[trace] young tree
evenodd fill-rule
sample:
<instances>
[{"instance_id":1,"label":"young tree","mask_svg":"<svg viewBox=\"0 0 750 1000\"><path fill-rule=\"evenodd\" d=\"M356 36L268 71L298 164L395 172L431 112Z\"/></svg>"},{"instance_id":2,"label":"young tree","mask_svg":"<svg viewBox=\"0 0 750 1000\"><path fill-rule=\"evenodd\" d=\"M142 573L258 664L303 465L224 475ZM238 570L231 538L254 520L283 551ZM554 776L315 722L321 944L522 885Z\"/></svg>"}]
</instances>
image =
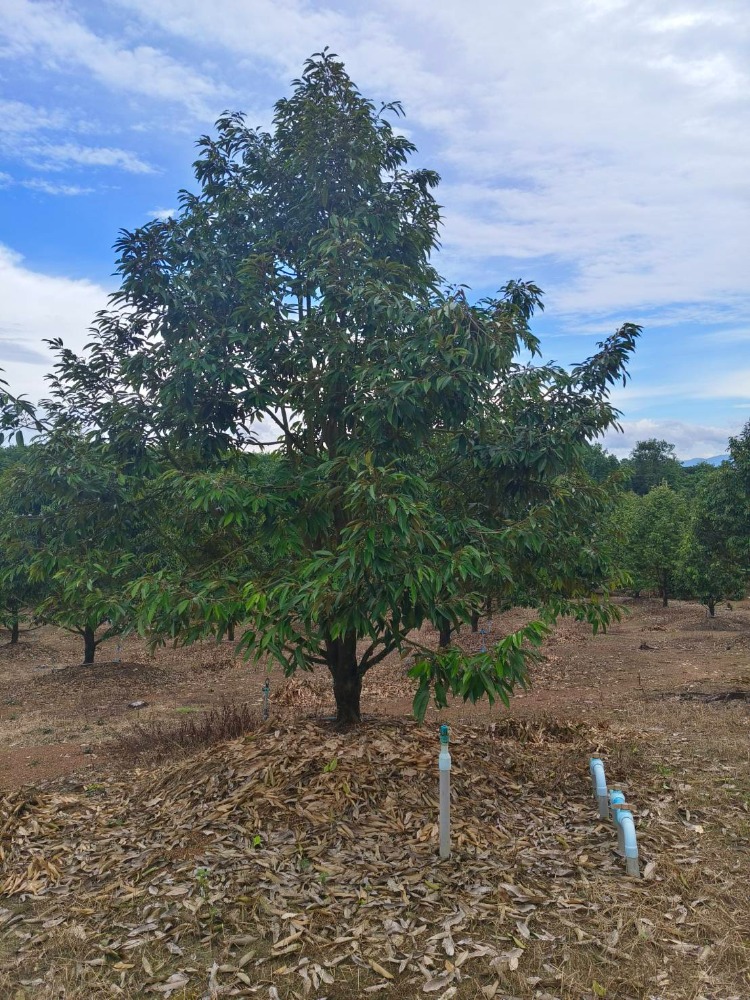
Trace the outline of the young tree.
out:
<instances>
[{"instance_id":1,"label":"young tree","mask_svg":"<svg viewBox=\"0 0 750 1000\"><path fill-rule=\"evenodd\" d=\"M640 564L643 573L649 584L658 586L661 593L663 606L667 606L673 583L679 572L681 553L688 526L688 510L683 497L665 484L653 488L643 499L640 504L637 536L640 547Z\"/></svg>"},{"instance_id":2,"label":"young tree","mask_svg":"<svg viewBox=\"0 0 750 1000\"><path fill-rule=\"evenodd\" d=\"M133 621L126 590L133 577L153 568L148 556L155 550L149 532L148 503L139 501L137 490L143 492L142 477L129 477L113 463L105 447L94 447L70 428L28 448L29 459L8 469L1 478L0 549L5 555L6 571L0 575L0 586L11 590L18 579L27 587L27 604L33 603L35 617L80 635L83 641L84 663L92 663L100 643L119 633Z\"/></svg>"},{"instance_id":3,"label":"young tree","mask_svg":"<svg viewBox=\"0 0 750 1000\"><path fill-rule=\"evenodd\" d=\"M706 605L710 616L714 617L716 604L722 600L739 599L744 596L750 574L747 524L743 525L743 509L746 499L736 467L726 463L703 478L692 501L689 530L684 545L683 560L686 583L690 593Z\"/></svg>"},{"instance_id":4,"label":"young tree","mask_svg":"<svg viewBox=\"0 0 750 1000\"><path fill-rule=\"evenodd\" d=\"M576 442L593 439L616 419L607 392L623 376L639 330L628 323L602 344L596 356L573 368L527 368L513 360L521 347L535 355L539 345L528 324L542 297L536 285L510 281L498 295L471 305L462 288L446 288L433 264L441 215L432 193L439 177L431 170L406 168L414 147L390 125L400 105L375 106L360 94L335 56L325 51L308 61L289 98L277 102L272 133L249 129L240 114L224 115L217 124L218 137L200 139L196 194L182 193L178 217L123 233L118 243L121 287L98 320L95 341L84 359L60 347L52 409L94 427L129 461L157 452L178 467L186 489L220 519L235 517L252 526L250 545L262 538L268 560L244 581L237 608L213 598L223 577L220 563L186 583L167 568L142 579L134 589L144 606L143 627L173 628L179 609L193 609L188 638L219 614L245 615L251 624L243 640L250 654L274 656L289 671L323 665L331 672L339 723L359 721L362 676L393 650L410 646L412 630L429 620L437 627L469 620L484 598L488 579L512 578L518 566L538 566L545 528L535 509L537 481L549 486ZM506 698L533 655L545 627L537 621L481 656L419 648L417 714L424 713L431 687L441 705L448 690L465 698ZM496 471L496 487L514 498L511 518L480 507L450 508L422 459L431 453ZM277 450L271 479L248 472L241 486L224 492L221 479L200 472L209 458L269 446Z\"/></svg>"}]
</instances>

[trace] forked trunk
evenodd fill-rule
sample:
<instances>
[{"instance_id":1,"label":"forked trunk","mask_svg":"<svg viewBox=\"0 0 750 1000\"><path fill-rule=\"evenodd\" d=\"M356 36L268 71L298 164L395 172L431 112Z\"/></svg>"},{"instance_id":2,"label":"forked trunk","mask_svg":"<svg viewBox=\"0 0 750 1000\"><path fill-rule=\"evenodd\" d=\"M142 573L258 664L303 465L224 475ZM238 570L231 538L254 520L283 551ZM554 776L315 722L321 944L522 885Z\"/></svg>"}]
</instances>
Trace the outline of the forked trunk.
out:
<instances>
[{"instance_id":1,"label":"forked trunk","mask_svg":"<svg viewBox=\"0 0 750 1000\"><path fill-rule=\"evenodd\" d=\"M83 631L84 645L84 664L91 664L94 662L96 647L95 634L94 629L89 626L86 626Z\"/></svg>"},{"instance_id":2,"label":"forked trunk","mask_svg":"<svg viewBox=\"0 0 750 1000\"><path fill-rule=\"evenodd\" d=\"M332 676L337 715L336 720L338 726L345 726L356 724L361 721L360 703L362 679L357 658L356 637L355 633L348 633L342 638L326 642L326 656L330 672Z\"/></svg>"},{"instance_id":3,"label":"forked trunk","mask_svg":"<svg viewBox=\"0 0 750 1000\"><path fill-rule=\"evenodd\" d=\"M715 618L715 602L712 598L708 602L708 611L711 618Z\"/></svg>"}]
</instances>

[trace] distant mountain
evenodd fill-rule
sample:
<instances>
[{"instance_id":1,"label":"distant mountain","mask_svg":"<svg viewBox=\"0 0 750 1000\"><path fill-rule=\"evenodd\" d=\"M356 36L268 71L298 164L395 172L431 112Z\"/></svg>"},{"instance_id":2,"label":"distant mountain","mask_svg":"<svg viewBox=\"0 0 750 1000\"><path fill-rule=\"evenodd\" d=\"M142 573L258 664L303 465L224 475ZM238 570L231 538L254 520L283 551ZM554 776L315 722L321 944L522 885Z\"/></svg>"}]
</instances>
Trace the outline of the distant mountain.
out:
<instances>
[{"instance_id":1,"label":"distant mountain","mask_svg":"<svg viewBox=\"0 0 750 1000\"><path fill-rule=\"evenodd\" d=\"M695 458L681 462L682 467L692 467L704 463L714 466L719 466L724 462L729 460L729 456L725 454L711 457L709 458Z\"/></svg>"}]
</instances>

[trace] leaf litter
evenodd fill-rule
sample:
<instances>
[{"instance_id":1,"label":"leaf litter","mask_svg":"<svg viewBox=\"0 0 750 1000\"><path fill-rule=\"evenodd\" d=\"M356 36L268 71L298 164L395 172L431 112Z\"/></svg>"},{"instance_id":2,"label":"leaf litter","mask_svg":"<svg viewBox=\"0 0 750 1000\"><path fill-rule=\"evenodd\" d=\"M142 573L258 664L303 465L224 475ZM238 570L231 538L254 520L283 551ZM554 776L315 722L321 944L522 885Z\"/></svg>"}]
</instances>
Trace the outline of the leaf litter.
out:
<instances>
[{"instance_id":1,"label":"leaf litter","mask_svg":"<svg viewBox=\"0 0 750 1000\"><path fill-rule=\"evenodd\" d=\"M23 976L43 951L69 941L62 957L86 986L80 996L302 997L373 995L457 997L466 996L583 997L590 996L647 997L650 977L654 996L680 998L680 964L694 963L697 979L714 968L723 948L742 980L731 941L719 942L712 920L719 902L690 897L705 858L681 800L650 774L649 804L637 821L646 879L626 879L611 828L598 820L587 777L587 755L606 752L601 731L579 724L510 720L488 726L461 724L452 731L452 859L437 859L437 741L433 731L396 720L365 723L355 732L339 733L313 720L263 726L250 735L174 763L106 779L96 790L70 781L11 795L0 802L1 954L29 997L61 996L54 969L39 980ZM731 896L731 873L708 875ZM587 977L587 993L576 984L576 968ZM606 733L615 757L619 736Z\"/></svg>"}]
</instances>

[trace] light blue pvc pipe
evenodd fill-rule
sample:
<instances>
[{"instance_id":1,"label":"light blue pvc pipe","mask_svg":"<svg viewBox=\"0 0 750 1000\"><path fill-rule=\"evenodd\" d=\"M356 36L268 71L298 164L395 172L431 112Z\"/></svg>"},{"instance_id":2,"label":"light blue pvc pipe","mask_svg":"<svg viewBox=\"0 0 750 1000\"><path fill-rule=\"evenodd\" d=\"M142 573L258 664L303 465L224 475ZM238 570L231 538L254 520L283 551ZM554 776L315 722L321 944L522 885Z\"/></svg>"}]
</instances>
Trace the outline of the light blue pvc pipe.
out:
<instances>
[{"instance_id":1,"label":"light blue pvc pipe","mask_svg":"<svg viewBox=\"0 0 750 1000\"><path fill-rule=\"evenodd\" d=\"M592 790L594 795L597 800L600 818L606 819L609 814L607 791L607 786L603 761L598 758L590 758L590 771L592 783Z\"/></svg>"},{"instance_id":2,"label":"light blue pvc pipe","mask_svg":"<svg viewBox=\"0 0 750 1000\"><path fill-rule=\"evenodd\" d=\"M617 828L618 838L618 853L626 859L626 874L637 877L640 875L638 851L634 818L630 809L620 807L627 801L625 795L620 791L612 791L609 797L611 814Z\"/></svg>"}]
</instances>

